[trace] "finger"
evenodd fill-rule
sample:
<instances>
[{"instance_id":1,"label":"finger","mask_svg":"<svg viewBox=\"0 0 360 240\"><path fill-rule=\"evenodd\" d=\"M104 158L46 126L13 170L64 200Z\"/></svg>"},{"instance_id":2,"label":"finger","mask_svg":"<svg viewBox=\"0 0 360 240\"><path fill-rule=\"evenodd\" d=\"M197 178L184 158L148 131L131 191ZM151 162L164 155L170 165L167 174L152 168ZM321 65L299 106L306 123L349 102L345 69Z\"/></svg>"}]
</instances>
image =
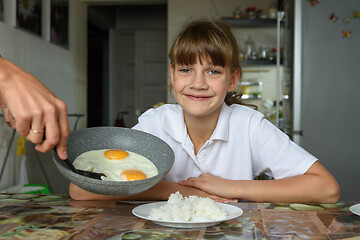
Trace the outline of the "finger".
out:
<instances>
[{"instance_id":1,"label":"finger","mask_svg":"<svg viewBox=\"0 0 360 240\"><path fill-rule=\"evenodd\" d=\"M211 195L208 197L217 202L221 202L224 203L228 202L228 199L223 198L218 196L212 195Z\"/></svg>"},{"instance_id":2,"label":"finger","mask_svg":"<svg viewBox=\"0 0 360 240\"><path fill-rule=\"evenodd\" d=\"M179 179L178 184L185 186L192 186L192 185L189 180L180 180Z\"/></svg>"},{"instance_id":3,"label":"finger","mask_svg":"<svg viewBox=\"0 0 360 240\"><path fill-rule=\"evenodd\" d=\"M70 133L69 121L68 119L67 108L65 103L61 101L60 103L59 101L59 106L60 112L59 117L60 135L60 140L56 147L57 153L60 158L61 159L65 160L67 157L67 147L66 143Z\"/></svg>"},{"instance_id":4,"label":"finger","mask_svg":"<svg viewBox=\"0 0 360 240\"><path fill-rule=\"evenodd\" d=\"M238 203L238 199L225 199L225 203Z\"/></svg>"},{"instance_id":5,"label":"finger","mask_svg":"<svg viewBox=\"0 0 360 240\"><path fill-rule=\"evenodd\" d=\"M198 188L196 189L204 190L201 186L201 184L197 181L193 181L185 180L177 183L180 183L178 184L184 186L189 187Z\"/></svg>"},{"instance_id":6,"label":"finger","mask_svg":"<svg viewBox=\"0 0 360 240\"><path fill-rule=\"evenodd\" d=\"M237 203L238 201L238 199L236 198L228 198L214 195L210 195L213 196L222 200L222 201L226 201L228 203Z\"/></svg>"},{"instance_id":7,"label":"finger","mask_svg":"<svg viewBox=\"0 0 360 240\"><path fill-rule=\"evenodd\" d=\"M210 195L209 197L215 201L219 202L228 203L237 203L238 201L238 199L229 199L214 195Z\"/></svg>"},{"instance_id":8,"label":"finger","mask_svg":"<svg viewBox=\"0 0 360 240\"><path fill-rule=\"evenodd\" d=\"M5 116L4 110L5 112L6 107L7 108L5 104L1 104L3 105L0 105L0 107L2 110L2 111L4 114Z\"/></svg>"},{"instance_id":9,"label":"finger","mask_svg":"<svg viewBox=\"0 0 360 240\"><path fill-rule=\"evenodd\" d=\"M9 127L11 127L9 115L9 109L5 106L7 105L1 105L1 108L4 115L4 119L6 123Z\"/></svg>"},{"instance_id":10,"label":"finger","mask_svg":"<svg viewBox=\"0 0 360 240\"><path fill-rule=\"evenodd\" d=\"M24 136L28 136L30 131L31 126L32 116L30 112L24 110L20 114L18 111L17 115L15 115L11 114L10 118L12 126L15 126L15 128L20 135ZM11 113L12 113L11 108L9 108L10 112Z\"/></svg>"},{"instance_id":11,"label":"finger","mask_svg":"<svg viewBox=\"0 0 360 240\"><path fill-rule=\"evenodd\" d=\"M181 185L195 187L197 186L199 181L196 181L195 178L189 177L191 178L189 178L186 180L181 180L177 182Z\"/></svg>"},{"instance_id":12,"label":"finger","mask_svg":"<svg viewBox=\"0 0 360 240\"><path fill-rule=\"evenodd\" d=\"M28 135L26 137L27 139L36 144L41 143L43 140L44 130L43 115L39 113L38 114L34 114L34 116L31 124L31 128Z\"/></svg>"},{"instance_id":13,"label":"finger","mask_svg":"<svg viewBox=\"0 0 360 240\"><path fill-rule=\"evenodd\" d=\"M231 204L233 203L237 203L238 201L237 200L229 199L222 199L217 202L219 202Z\"/></svg>"},{"instance_id":14,"label":"finger","mask_svg":"<svg viewBox=\"0 0 360 240\"><path fill-rule=\"evenodd\" d=\"M59 127L58 125L56 116L53 114L49 114L45 120L45 140L41 143L36 145L35 149L40 152L47 152L54 148L57 143L58 143L60 134Z\"/></svg>"},{"instance_id":15,"label":"finger","mask_svg":"<svg viewBox=\"0 0 360 240\"><path fill-rule=\"evenodd\" d=\"M17 123L14 117L9 109L6 111L8 111L7 115L8 115L9 124L8 124L11 128L16 129L17 129L16 123L17 125Z\"/></svg>"}]
</instances>

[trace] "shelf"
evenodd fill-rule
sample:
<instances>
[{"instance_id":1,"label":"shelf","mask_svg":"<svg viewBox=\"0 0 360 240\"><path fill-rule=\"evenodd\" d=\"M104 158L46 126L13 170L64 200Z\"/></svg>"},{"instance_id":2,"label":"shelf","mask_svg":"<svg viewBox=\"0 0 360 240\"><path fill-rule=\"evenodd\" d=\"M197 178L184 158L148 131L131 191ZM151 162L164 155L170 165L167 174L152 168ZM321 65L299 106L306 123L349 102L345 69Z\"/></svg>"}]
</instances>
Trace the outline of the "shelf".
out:
<instances>
[{"instance_id":1,"label":"shelf","mask_svg":"<svg viewBox=\"0 0 360 240\"><path fill-rule=\"evenodd\" d=\"M253 60L249 59L250 60L244 60L240 61L240 65L242 66L257 65L276 65L276 59L272 60L262 59ZM284 61L280 60L280 64L282 64L282 62Z\"/></svg>"},{"instance_id":2,"label":"shelf","mask_svg":"<svg viewBox=\"0 0 360 240\"><path fill-rule=\"evenodd\" d=\"M241 96L241 99L261 99L262 97L262 95L260 94L251 94L247 95L249 94L245 94Z\"/></svg>"},{"instance_id":3,"label":"shelf","mask_svg":"<svg viewBox=\"0 0 360 240\"><path fill-rule=\"evenodd\" d=\"M236 19L229 17L227 18L221 18L221 21L226 24L230 27L276 27L277 23L277 19Z\"/></svg>"},{"instance_id":4,"label":"shelf","mask_svg":"<svg viewBox=\"0 0 360 240\"><path fill-rule=\"evenodd\" d=\"M257 82L254 82L245 81L241 82L240 86L250 86L248 87L253 86L261 86L262 84L262 82L261 81Z\"/></svg>"}]
</instances>

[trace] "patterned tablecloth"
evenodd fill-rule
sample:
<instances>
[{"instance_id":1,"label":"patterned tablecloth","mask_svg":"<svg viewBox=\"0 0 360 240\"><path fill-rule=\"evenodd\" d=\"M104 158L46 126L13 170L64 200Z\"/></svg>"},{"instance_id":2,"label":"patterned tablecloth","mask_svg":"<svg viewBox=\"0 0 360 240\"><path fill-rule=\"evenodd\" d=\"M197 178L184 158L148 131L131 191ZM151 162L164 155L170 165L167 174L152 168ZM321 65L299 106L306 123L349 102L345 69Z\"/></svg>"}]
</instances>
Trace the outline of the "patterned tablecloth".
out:
<instances>
[{"instance_id":1,"label":"patterned tablecloth","mask_svg":"<svg viewBox=\"0 0 360 240\"><path fill-rule=\"evenodd\" d=\"M0 194L0 239L360 239L360 216L353 214L348 208L356 202L340 202L336 204L278 204L242 202L235 205L243 209L244 213L238 218L223 222L218 225L204 228L184 229L165 227L158 225L151 221L141 219L133 215L131 210L139 204L133 202L97 201L73 201L68 196L21 194Z\"/></svg>"}]
</instances>

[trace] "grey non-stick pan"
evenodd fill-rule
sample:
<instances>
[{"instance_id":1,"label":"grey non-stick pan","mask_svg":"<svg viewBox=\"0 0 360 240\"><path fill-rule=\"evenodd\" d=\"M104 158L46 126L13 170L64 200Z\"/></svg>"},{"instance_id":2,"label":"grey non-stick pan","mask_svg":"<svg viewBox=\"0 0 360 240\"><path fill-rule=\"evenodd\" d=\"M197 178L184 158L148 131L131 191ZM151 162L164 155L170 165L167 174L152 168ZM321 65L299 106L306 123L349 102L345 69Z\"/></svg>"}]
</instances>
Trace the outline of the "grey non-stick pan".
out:
<instances>
[{"instance_id":1,"label":"grey non-stick pan","mask_svg":"<svg viewBox=\"0 0 360 240\"><path fill-rule=\"evenodd\" d=\"M60 159L54 151L52 153L53 159L61 174L67 179L79 187L88 191L105 195L116 195L123 196L135 194L144 191L153 186L163 179L174 163L174 152L164 141L150 134L140 131L126 128L116 127L96 127L79 130L70 134L67 144L68 154L68 159L72 162L81 154L87 151L105 149L120 149L137 153L144 156L154 163L158 170L158 175L143 180L133 181L105 181L87 177L76 173L70 170L63 160Z\"/></svg>"}]
</instances>

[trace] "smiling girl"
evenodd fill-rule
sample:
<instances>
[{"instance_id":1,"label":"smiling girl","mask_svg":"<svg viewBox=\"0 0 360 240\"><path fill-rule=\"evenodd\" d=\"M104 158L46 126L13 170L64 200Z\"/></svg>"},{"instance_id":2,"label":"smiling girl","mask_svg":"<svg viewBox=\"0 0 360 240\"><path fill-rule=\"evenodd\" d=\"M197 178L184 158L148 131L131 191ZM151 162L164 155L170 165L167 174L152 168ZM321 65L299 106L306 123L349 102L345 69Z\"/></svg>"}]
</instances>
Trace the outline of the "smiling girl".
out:
<instances>
[{"instance_id":1,"label":"smiling girl","mask_svg":"<svg viewBox=\"0 0 360 240\"><path fill-rule=\"evenodd\" d=\"M87 192L71 185L70 192L73 199L122 199L145 200L167 200L170 194L179 191L184 196L195 195L211 198L220 202L236 202L241 199L264 202L336 202L339 198L340 192L338 184L331 174L322 166L316 158L290 140L288 136L264 118L261 113L241 104L229 104L235 101L227 98L227 93L235 89L242 73L239 64L237 43L229 28L223 23L213 20L199 20L186 25L178 35L169 53L172 91L178 104L166 104L156 109L150 109L139 117L139 123L133 128L150 133L162 139L171 146L175 154L175 163L163 181L143 193L126 197L103 196ZM260 174L266 174L275 180L252 180Z\"/></svg>"}]
</instances>

